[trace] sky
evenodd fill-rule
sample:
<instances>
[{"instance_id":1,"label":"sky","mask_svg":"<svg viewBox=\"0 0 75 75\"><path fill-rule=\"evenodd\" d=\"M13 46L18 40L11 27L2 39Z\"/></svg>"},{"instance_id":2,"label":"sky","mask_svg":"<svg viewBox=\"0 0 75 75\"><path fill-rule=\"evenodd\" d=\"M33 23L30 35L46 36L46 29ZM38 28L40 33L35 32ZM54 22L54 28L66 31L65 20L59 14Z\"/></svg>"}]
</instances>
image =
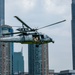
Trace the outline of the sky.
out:
<instances>
[{"instance_id":1,"label":"sky","mask_svg":"<svg viewBox=\"0 0 75 75\"><path fill-rule=\"evenodd\" d=\"M39 30L39 32L41 32L48 35L48 36L52 38L55 42L53 45L53 43L49 43L48 46L48 51L49 55L48 53L49 59L49 69L53 69L57 72L61 71L62 70L68 70L66 69L72 70L72 45L71 28L71 0L62 0L62 3L61 0L6 0L5 3L5 21L6 25L15 26L21 26L21 24L18 20L14 18L14 16L18 16L20 18L28 25L33 28L37 28L47 25L60 21L66 19L66 22L64 22L60 24L53 26L43 29ZM14 47L14 51L16 52L21 51L22 46L23 48L23 54L25 63L24 67L26 72L28 71L28 45L24 44L16 44L15 42ZM16 31L16 29L17 28L13 27L14 31Z\"/></svg>"}]
</instances>

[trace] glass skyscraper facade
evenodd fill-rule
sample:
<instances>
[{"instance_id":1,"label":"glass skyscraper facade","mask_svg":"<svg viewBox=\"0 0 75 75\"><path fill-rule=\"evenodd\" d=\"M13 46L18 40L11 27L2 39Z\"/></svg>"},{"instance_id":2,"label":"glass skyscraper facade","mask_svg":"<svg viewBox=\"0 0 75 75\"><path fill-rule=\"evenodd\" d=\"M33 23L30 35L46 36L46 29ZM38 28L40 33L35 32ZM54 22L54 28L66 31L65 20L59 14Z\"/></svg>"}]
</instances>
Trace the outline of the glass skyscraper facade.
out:
<instances>
[{"instance_id":1,"label":"glass skyscraper facade","mask_svg":"<svg viewBox=\"0 0 75 75\"><path fill-rule=\"evenodd\" d=\"M75 0L72 0L72 49L73 61L73 68L75 71Z\"/></svg>"},{"instance_id":2,"label":"glass skyscraper facade","mask_svg":"<svg viewBox=\"0 0 75 75\"><path fill-rule=\"evenodd\" d=\"M0 0L0 25L4 25L5 24L4 20L5 22L5 16L4 18L5 14L4 10L5 8L5 0Z\"/></svg>"},{"instance_id":3,"label":"glass skyscraper facade","mask_svg":"<svg viewBox=\"0 0 75 75\"><path fill-rule=\"evenodd\" d=\"M13 73L16 74L20 74L18 73L24 72L24 58L22 54L22 52L14 52L13 63Z\"/></svg>"},{"instance_id":4,"label":"glass skyscraper facade","mask_svg":"<svg viewBox=\"0 0 75 75\"><path fill-rule=\"evenodd\" d=\"M36 47L36 45L34 44L29 44L28 47L28 56L29 66L28 64L29 68L29 75L48 75L48 44L43 44L38 46L40 47Z\"/></svg>"}]
</instances>

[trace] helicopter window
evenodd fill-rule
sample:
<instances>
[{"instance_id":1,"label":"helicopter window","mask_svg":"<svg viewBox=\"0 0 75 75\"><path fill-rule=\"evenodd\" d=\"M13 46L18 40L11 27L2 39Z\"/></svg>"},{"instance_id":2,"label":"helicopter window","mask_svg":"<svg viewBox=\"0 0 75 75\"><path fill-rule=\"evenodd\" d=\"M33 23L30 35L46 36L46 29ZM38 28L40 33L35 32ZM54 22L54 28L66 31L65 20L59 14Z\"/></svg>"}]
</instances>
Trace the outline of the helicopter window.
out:
<instances>
[{"instance_id":1,"label":"helicopter window","mask_svg":"<svg viewBox=\"0 0 75 75\"><path fill-rule=\"evenodd\" d=\"M40 40L38 35L33 35L33 40L35 41L39 41Z\"/></svg>"},{"instance_id":2,"label":"helicopter window","mask_svg":"<svg viewBox=\"0 0 75 75\"><path fill-rule=\"evenodd\" d=\"M41 38L44 39L44 35L41 35Z\"/></svg>"}]
</instances>

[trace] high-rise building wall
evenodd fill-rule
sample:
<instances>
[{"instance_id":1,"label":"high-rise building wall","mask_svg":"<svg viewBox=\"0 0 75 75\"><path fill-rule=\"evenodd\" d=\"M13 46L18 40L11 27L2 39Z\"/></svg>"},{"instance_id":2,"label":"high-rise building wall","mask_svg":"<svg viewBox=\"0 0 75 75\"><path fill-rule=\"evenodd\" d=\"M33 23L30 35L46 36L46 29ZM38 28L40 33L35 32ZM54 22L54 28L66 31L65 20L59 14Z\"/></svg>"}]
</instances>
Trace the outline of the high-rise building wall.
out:
<instances>
[{"instance_id":1,"label":"high-rise building wall","mask_svg":"<svg viewBox=\"0 0 75 75\"><path fill-rule=\"evenodd\" d=\"M9 43L1 42L0 45L0 75L11 75L12 73L12 66L13 58L12 60L13 56L13 43ZM11 27L7 25L2 25L1 27L0 25L1 34L6 33L7 33L11 32L12 34L13 30L12 27ZM0 36L1 37L13 36L11 35L2 35L4 36Z\"/></svg>"},{"instance_id":2,"label":"high-rise building wall","mask_svg":"<svg viewBox=\"0 0 75 75\"><path fill-rule=\"evenodd\" d=\"M0 25L4 25L5 17L4 18L5 15L5 11L4 13L5 9L4 11L5 7L5 0L0 0Z\"/></svg>"},{"instance_id":3,"label":"high-rise building wall","mask_svg":"<svg viewBox=\"0 0 75 75\"><path fill-rule=\"evenodd\" d=\"M75 0L72 0L72 49L73 61L73 68L75 71Z\"/></svg>"},{"instance_id":4,"label":"high-rise building wall","mask_svg":"<svg viewBox=\"0 0 75 75\"><path fill-rule=\"evenodd\" d=\"M18 73L24 72L24 58L22 54L22 52L14 52L13 63L13 73L16 74L20 74Z\"/></svg>"},{"instance_id":5,"label":"high-rise building wall","mask_svg":"<svg viewBox=\"0 0 75 75\"><path fill-rule=\"evenodd\" d=\"M29 44L28 47L28 58L29 66L28 64L29 68L29 75L48 75L48 44L45 44L39 45L37 48L35 44Z\"/></svg>"},{"instance_id":6,"label":"high-rise building wall","mask_svg":"<svg viewBox=\"0 0 75 75\"><path fill-rule=\"evenodd\" d=\"M0 75L12 75L13 67L12 69L13 64L12 66L13 62L12 64L13 59L12 61L13 57L13 43L6 43L2 42L4 43L0 42ZM2 32L3 33L13 32L13 30L10 26L6 25L5 24L5 0L0 0L0 37L8 37L6 36L2 36ZM9 36L9 35L8 34L8 36ZM11 36L12 36L12 35L11 34Z\"/></svg>"}]
</instances>

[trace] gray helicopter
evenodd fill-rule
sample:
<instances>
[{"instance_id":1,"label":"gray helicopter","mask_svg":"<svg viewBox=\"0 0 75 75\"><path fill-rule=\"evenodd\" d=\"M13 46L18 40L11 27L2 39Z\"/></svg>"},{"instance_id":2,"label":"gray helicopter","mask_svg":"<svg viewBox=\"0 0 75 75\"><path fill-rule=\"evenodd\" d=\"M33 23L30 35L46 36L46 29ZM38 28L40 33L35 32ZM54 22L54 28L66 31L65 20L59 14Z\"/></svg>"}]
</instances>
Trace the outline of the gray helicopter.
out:
<instances>
[{"instance_id":1,"label":"gray helicopter","mask_svg":"<svg viewBox=\"0 0 75 75\"><path fill-rule=\"evenodd\" d=\"M51 38L47 35L43 34L37 31L40 29L41 29L51 26L61 23L66 21L67 20L63 20L49 25L36 29L34 29L30 27L19 18L20 17L15 16L16 19L22 23L22 28L18 28L18 30L17 28L18 32L8 33L2 34L5 35L18 34L18 36L14 37L16 36L10 37L4 37L0 38L0 42L11 42L25 44L43 44L50 43L50 42L54 43L53 39Z\"/></svg>"}]
</instances>

